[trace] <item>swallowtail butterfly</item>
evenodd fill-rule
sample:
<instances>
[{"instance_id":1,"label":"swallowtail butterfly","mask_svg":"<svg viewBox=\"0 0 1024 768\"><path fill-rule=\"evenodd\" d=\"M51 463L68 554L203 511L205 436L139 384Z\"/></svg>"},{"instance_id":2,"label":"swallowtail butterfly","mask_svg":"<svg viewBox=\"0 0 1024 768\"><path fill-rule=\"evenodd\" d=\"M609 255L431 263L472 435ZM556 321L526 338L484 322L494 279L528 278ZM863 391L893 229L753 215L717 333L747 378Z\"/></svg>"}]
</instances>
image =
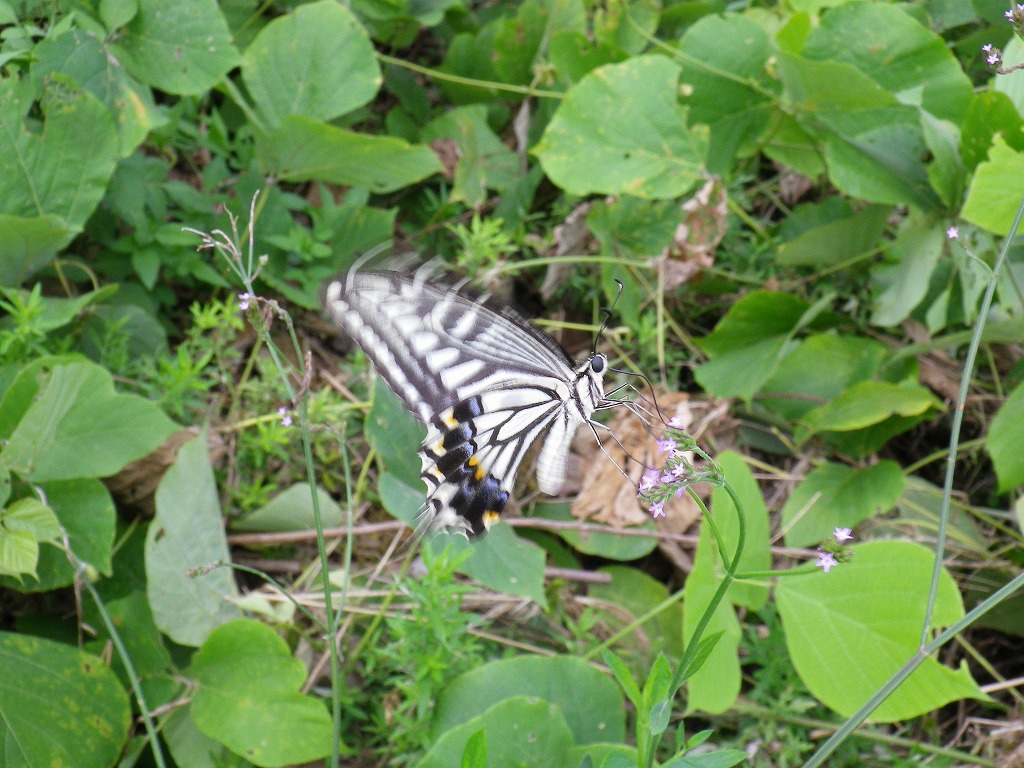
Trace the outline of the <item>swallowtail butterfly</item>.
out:
<instances>
[{"instance_id":1,"label":"swallowtail butterfly","mask_svg":"<svg viewBox=\"0 0 1024 768\"><path fill-rule=\"evenodd\" d=\"M578 427L598 408L615 401L604 400L603 381L608 359L597 351L576 365L551 337L527 323L518 313L465 295L458 286L437 281L429 264L410 272L354 269L327 287L325 305L331 316L359 345L389 386L427 427L427 436L419 452L428 495L424 510L426 530L480 534L498 520L508 500L518 471L531 446L539 439L543 440L537 459L537 484L544 493L558 494L564 482L569 445Z\"/></svg>"}]
</instances>

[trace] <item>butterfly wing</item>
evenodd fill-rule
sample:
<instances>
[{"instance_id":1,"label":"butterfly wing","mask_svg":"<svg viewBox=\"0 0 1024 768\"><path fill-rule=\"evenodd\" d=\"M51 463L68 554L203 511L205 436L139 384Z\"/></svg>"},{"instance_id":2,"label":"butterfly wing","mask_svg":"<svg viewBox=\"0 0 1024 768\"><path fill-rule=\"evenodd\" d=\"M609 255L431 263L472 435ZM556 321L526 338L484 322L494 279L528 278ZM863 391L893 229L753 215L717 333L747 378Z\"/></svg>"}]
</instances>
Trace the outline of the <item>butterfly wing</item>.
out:
<instances>
[{"instance_id":1,"label":"butterfly wing","mask_svg":"<svg viewBox=\"0 0 1024 768\"><path fill-rule=\"evenodd\" d=\"M537 462L540 489L556 494L564 480L566 451L577 426L589 417L602 393L600 378L587 363L578 370L555 342L508 310L500 310L460 293L457 286L433 283L427 267L410 274L380 271L353 272L328 287L326 306L336 321L356 340L395 393L429 428L420 453L432 527L479 533L500 515L524 457L537 438L548 435Z\"/></svg>"}]
</instances>

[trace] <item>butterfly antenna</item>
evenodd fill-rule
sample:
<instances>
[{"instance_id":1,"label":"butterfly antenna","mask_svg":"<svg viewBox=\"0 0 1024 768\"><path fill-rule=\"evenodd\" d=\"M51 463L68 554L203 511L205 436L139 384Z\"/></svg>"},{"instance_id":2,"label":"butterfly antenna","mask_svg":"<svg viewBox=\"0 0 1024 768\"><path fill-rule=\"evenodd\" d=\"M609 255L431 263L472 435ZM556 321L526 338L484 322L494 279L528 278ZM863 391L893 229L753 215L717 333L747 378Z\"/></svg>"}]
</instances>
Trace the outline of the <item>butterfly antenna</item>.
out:
<instances>
[{"instance_id":1,"label":"butterfly antenna","mask_svg":"<svg viewBox=\"0 0 1024 768\"><path fill-rule=\"evenodd\" d=\"M609 371L623 375L638 377L645 382L650 392L652 402L660 420L663 424L668 423L658 404L656 396L654 392L653 384L645 374L609 367Z\"/></svg>"},{"instance_id":2,"label":"butterfly antenna","mask_svg":"<svg viewBox=\"0 0 1024 768\"><path fill-rule=\"evenodd\" d=\"M624 289L624 285L621 280L617 279L614 280L618 287L618 290L615 298L609 307L604 307L600 310L604 317L600 326L594 342L593 354L597 355L597 347L600 339L607 327L612 316L612 312L618 301Z\"/></svg>"}]
</instances>

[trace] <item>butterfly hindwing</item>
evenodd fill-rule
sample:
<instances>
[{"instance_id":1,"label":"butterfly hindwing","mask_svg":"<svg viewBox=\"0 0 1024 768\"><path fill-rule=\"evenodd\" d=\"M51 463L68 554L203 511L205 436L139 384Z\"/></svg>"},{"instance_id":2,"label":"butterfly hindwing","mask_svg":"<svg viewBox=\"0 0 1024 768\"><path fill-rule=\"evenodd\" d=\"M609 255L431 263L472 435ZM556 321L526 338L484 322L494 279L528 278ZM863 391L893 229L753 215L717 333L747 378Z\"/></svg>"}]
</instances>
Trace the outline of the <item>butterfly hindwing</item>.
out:
<instances>
[{"instance_id":1,"label":"butterfly hindwing","mask_svg":"<svg viewBox=\"0 0 1024 768\"><path fill-rule=\"evenodd\" d=\"M422 476L429 494L425 508L430 528L479 534L498 518L507 503L517 472L533 443L545 439L538 457L538 483L543 492L558 493L564 479L566 454L575 429L588 419L603 395L604 356L596 355L577 368L551 338L534 328L510 310L499 309L460 293L457 286L432 282L430 271L426 267L411 274L383 271L355 271L328 286L326 306L336 321L353 337L394 392L429 429L421 450Z\"/></svg>"}]
</instances>

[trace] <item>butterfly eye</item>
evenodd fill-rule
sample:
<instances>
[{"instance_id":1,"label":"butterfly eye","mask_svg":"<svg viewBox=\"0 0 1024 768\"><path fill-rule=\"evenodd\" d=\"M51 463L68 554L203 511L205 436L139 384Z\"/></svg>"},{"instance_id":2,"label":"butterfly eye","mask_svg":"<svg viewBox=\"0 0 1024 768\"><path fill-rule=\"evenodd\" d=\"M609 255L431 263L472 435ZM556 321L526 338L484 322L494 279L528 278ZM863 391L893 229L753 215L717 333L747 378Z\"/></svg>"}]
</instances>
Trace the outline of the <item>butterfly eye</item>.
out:
<instances>
[{"instance_id":1,"label":"butterfly eye","mask_svg":"<svg viewBox=\"0 0 1024 768\"><path fill-rule=\"evenodd\" d=\"M606 358L602 355L595 355L591 361L591 368L594 373L601 373L606 368Z\"/></svg>"}]
</instances>

